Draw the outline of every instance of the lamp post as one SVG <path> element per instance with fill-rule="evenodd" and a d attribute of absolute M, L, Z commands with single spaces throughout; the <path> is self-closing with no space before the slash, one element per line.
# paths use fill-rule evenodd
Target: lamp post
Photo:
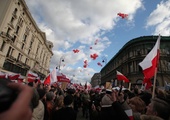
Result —
<path fill-rule="evenodd" d="M 60 70 L 61 62 L 64 62 L 64 57 L 62 56 L 61 58 L 60 56 L 59 65 L 58 67 L 60 72 L 61 68 Z"/>

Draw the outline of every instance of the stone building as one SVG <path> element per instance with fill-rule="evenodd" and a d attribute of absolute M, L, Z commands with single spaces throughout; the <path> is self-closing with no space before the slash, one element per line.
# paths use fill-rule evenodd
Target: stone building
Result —
<path fill-rule="evenodd" d="M 101 81 L 101 77 L 100 73 L 96 73 L 92 76 L 91 80 L 91 84 L 93 88 L 94 87 L 98 85 L 100 86 Z"/>
<path fill-rule="evenodd" d="M 139 64 L 152 49 L 155 44 L 158 37 L 159 36 L 143 36 L 131 40 L 125 44 L 111 60 L 102 68 L 100 72 L 101 74 L 101 84 L 103 84 L 103 85 L 107 82 L 111 82 L 111 81 L 115 82 L 116 80 L 116 70 L 120 71 L 120 72 L 128 78 L 132 84 L 133 85 L 139 84 L 139 86 L 142 82 L 144 77 L 142 70 L 142 69 L 139 65 Z M 170 81 L 170 36 L 161 36 L 160 45 L 160 57 L 158 66 L 158 70 L 156 80 L 156 85 L 159 86 L 164 86 L 166 82 L 169 83 Z M 151 80 L 153 81 L 153 77 Z M 120 81 L 117 82 L 120 83 Z"/>
<path fill-rule="evenodd" d="M 50 72 L 49 69 L 50 62 L 51 58 L 53 55 L 52 49 L 53 47 L 53 43 L 47 40 L 46 37 L 45 33 L 41 31 L 35 22 L 29 11 L 29 10 L 24 0 L 1 0 L 0 3 L 0 56 L 0 71 L 7 72 L 21 73 L 24 77 L 29 69 L 33 72 L 37 73 L 41 78 L 42 79 Z"/>

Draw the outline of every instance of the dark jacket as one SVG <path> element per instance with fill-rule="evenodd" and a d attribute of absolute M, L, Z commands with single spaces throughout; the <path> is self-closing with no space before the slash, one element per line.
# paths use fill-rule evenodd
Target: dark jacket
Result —
<path fill-rule="evenodd" d="M 119 102 L 115 102 L 111 105 L 113 106 L 107 107 L 102 107 L 100 112 L 99 115 L 99 120 L 129 120 L 129 118 L 126 114 L 122 108 L 120 103 Z"/>
<path fill-rule="evenodd" d="M 52 120 L 76 120 L 76 113 L 72 107 L 64 107 L 66 108 L 62 108 L 54 112 L 52 116 Z"/>

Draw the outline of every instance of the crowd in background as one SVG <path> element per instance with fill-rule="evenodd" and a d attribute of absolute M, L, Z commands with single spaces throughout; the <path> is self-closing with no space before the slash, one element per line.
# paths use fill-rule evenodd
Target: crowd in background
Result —
<path fill-rule="evenodd" d="M 12 115 L 16 116 L 17 113 L 10 113 L 12 110 L 17 112 L 17 109 L 23 109 L 24 113 L 31 116 L 30 119 L 35 120 L 77 120 L 77 114 L 81 112 L 82 116 L 88 120 L 170 120 L 170 91 L 163 90 L 158 88 L 155 89 L 155 95 L 152 99 L 152 88 L 145 90 L 138 88 L 138 86 L 133 87 L 129 90 L 130 89 L 123 89 L 120 91 L 117 86 L 110 89 L 105 89 L 97 90 L 93 88 L 89 90 L 85 89 L 81 90 L 74 88 L 70 88 L 62 89 L 60 85 L 44 85 L 36 81 L 29 83 L 25 85 L 18 83 L 13 83 L 14 88 L 19 90 L 22 94 L 16 101 L 19 99 L 21 100 L 23 105 L 29 103 L 29 108 L 31 108 L 31 113 L 25 113 L 29 111 L 23 106 L 16 105 L 12 105 L 12 107 L 8 110 L 6 112 L 0 113 L 0 119 L 3 120 L 26 120 L 26 116 L 20 113 L 23 116 L 20 116 L 21 119 L 14 117 L 10 119 L 7 118 Z M 14 107 L 16 109 L 11 109 Z M 25 90 L 30 89 L 27 91 Z"/>

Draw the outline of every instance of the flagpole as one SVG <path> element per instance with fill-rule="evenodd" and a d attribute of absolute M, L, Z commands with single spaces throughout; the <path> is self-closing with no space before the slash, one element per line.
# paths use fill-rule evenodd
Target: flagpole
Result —
<path fill-rule="evenodd" d="M 128 90 L 131 90 L 131 82 L 129 82 L 129 85 Z"/>
<path fill-rule="evenodd" d="M 122 95 L 121 94 L 122 89 L 123 85 L 123 79 L 121 82 L 120 90 L 119 88 L 118 96 Z"/>
<path fill-rule="evenodd" d="M 154 81 L 153 85 L 152 98 L 156 97 L 155 96 L 155 92 L 156 84 L 157 70 L 157 66 L 155 70 Z"/>

